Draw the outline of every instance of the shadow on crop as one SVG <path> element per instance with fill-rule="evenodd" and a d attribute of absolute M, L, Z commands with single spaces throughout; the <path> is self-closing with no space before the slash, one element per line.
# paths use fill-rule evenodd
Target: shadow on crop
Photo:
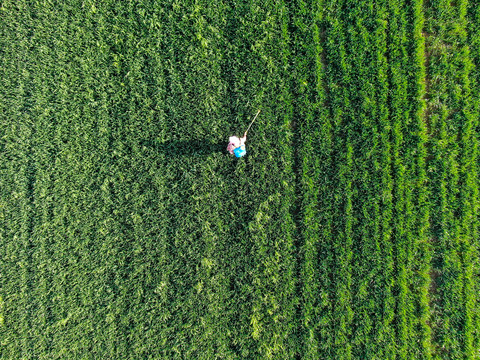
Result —
<path fill-rule="evenodd" d="M 163 154 L 168 157 L 185 157 L 210 155 L 216 153 L 227 153 L 226 149 L 227 145 L 225 141 L 217 142 L 198 139 L 192 140 L 172 140 L 163 142 L 148 140 L 141 141 L 142 145 Z"/>

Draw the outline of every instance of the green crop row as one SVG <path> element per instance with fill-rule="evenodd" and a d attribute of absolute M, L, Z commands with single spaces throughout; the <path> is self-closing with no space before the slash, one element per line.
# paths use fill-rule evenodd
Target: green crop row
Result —
<path fill-rule="evenodd" d="M 325 30 L 326 76 L 327 87 L 331 89 L 326 99 L 331 108 L 332 128 L 333 167 L 331 171 L 338 174 L 338 186 L 333 192 L 331 212 L 332 210 L 333 216 L 331 237 L 326 240 L 331 242 L 329 247 L 331 252 L 333 267 L 328 268 L 329 276 L 333 278 L 331 286 L 330 312 L 336 315 L 332 320 L 325 340 L 330 346 L 326 350 L 336 358 L 351 358 L 351 347 L 350 343 L 351 325 L 353 314 L 351 306 L 351 276 L 350 269 L 352 238 L 352 213 L 352 184 L 347 177 L 349 169 L 352 165 L 352 147 L 347 142 L 346 134 L 342 131 L 341 125 L 347 121 L 346 113 L 351 106 L 346 85 L 349 81 L 349 68 L 347 63 L 345 36 L 341 22 L 330 15 L 323 20 L 332 23 L 332 27 Z M 335 4 L 325 3 L 327 8 L 326 13 L 332 12 Z M 333 71 L 334 67 L 338 71 L 338 75 Z"/>
<path fill-rule="evenodd" d="M 478 6 L 471 1 L 468 5 L 468 12 L 467 17 L 469 25 L 468 30 L 468 40 L 472 62 L 474 66 L 471 70 L 471 75 L 470 75 L 472 92 L 471 97 L 473 117 L 472 128 L 472 136 L 470 140 L 471 151 L 470 155 L 473 162 L 469 170 L 472 172 L 468 180 L 472 182 L 470 188 L 471 202 L 465 204 L 471 207 L 472 218 L 470 224 L 471 237 L 474 239 L 479 237 L 479 227 L 478 222 L 474 218 L 479 219 L 480 214 L 478 174 L 480 174 L 479 160 L 479 147 L 478 136 L 474 136 L 480 131 L 478 116 L 480 112 L 479 85 L 480 65 L 480 12 Z M 470 320 L 473 328 L 471 339 L 473 340 L 471 344 L 475 350 L 480 348 L 480 316 L 478 310 L 472 311 Z M 473 252 L 471 260 L 474 264 L 479 262 L 480 247 L 477 241 L 473 248 Z M 473 309 L 480 309 L 480 298 L 472 296 L 468 300 L 468 306 Z M 480 289 L 480 282 L 473 280 L 472 289 L 472 294 L 479 293 Z M 472 267 L 473 272 L 472 279 L 478 278 L 478 274 L 480 274 L 480 269 L 478 265 Z"/>
<path fill-rule="evenodd" d="M 409 77 L 410 121 L 407 130 L 407 143 L 413 142 L 417 145 L 406 155 L 412 165 L 410 175 L 413 181 L 409 184 L 413 187 L 413 197 L 412 220 L 415 226 L 410 230 L 414 244 L 411 250 L 412 258 L 412 277 L 411 290 L 415 300 L 413 310 L 416 315 L 414 326 L 417 332 L 417 341 L 419 352 L 424 358 L 432 358 L 431 309 L 429 301 L 429 291 L 431 284 L 431 272 L 432 250 L 428 230 L 429 226 L 430 208 L 427 171 L 426 173 L 428 132 L 425 117 L 426 108 L 425 103 L 425 39 L 422 32 L 424 26 L 423 7 L 423 2 L 415 1 L 412 5 L 412 9 L 410 13 L 411 18 L 412 40 L 409 48 L 413 55 L 411 62 L 412 72 Z"/>

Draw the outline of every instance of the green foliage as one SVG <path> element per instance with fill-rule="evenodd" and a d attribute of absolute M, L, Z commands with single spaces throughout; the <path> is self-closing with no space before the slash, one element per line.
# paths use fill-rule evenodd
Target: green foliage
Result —
<path fill-rule="evenodd" d="M 478 138 L 479 124 L 480 11 L 474 2 L 341 0 L 245 1 L 33 1 L 3 1 L 0 10 L 0 349 L 0 358 L 225 359 L 475 359 L 480 345 L 479 254 L 479 183 Z M 236 160 L 225 151 L 229 135 L 241 135 L 258 108 L 262 112 L 249 134 L 246 157 Z"/>
<path fill-rule="evenodd" d="M 474 300 L 477 289 L 473 274 L 478 273 L 478 234 L 477 230 L 478 216 L 478 169 L 475 165 L 478 161 L 478 136 L 474 134 L 478 128 L 478 101 L 472 94 L 472 85 L 477 82 L 474 71 L 474 58 L 471 54 L 470 43 L 475 46 L 475 35 L 478 30 L 478 20 L 472 19 L 470 41 L 468 36 L 467 2 L 462 1 L 452 4 L 442 2 L 429 4 L 426 15 L 427 49 L 430 48 L 429 63 L 426 73 L 430 90 L 426 91 L 431 100 L 427 109 L 430 132 L 429 150 L 432 158 L 429 168 L 432 199 L 432 235 L 436 256 L 433 263 L 437 276 L 435 280 L 436 290 L 433 298 L 435 323 L 432 330 L 437 344 L 436 352 L 440 358 L 478 358 L 478 318 L 474 314 L 478 312 L 478 301 Z"/>

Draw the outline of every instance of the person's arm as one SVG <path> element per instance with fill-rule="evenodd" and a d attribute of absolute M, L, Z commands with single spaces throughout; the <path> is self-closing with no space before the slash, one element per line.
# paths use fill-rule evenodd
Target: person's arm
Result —
<path fill-rule="evenodd" d="M 240 145 L 245 145 L 247 135 L 245 132 L 244 137 L 240 138 Z"/>

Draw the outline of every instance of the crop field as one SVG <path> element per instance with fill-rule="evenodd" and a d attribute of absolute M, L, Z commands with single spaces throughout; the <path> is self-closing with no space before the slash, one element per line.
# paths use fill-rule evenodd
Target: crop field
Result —
<path fill-rule="evenodd" d="M 458 0 L 183 0 L 5 0 L 0 3 L 0 359 L 432 359 L 480 359 L 480 238 L 479 234 L 480 9 L 476 1 Z M 229 136 L 242 135 L 258 110 L 262 111 L 248 134 L 246 157 L 237 159 L 226 151 Z"/>

